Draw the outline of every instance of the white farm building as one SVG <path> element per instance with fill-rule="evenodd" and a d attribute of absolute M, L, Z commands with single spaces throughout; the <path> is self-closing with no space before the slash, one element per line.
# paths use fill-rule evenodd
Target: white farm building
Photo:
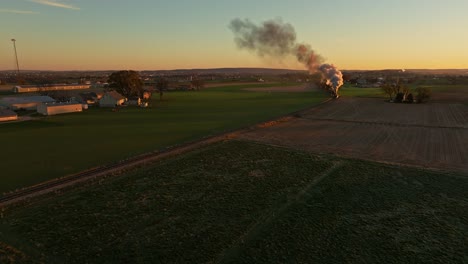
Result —
<path fill-rule="evenodd" d="M 106 92 L 99 101 L 99 106 L 102 107 L 113 107 L 122 105 L 122 104 L 128 99 L 119 93 L 115 91 L 108 91 L 110 92 Z"/>
<path fill-rule="evenodd" d="M 56 101 L 52 98 L 48 96 L 17 96 L 15 97 L 5 97 L 0 99 L 0 105 L 13 110 L 22 110 L 20 109 L 29 110 L 37 110 L 37 106 L 42 103 L 51 103 Z"/>
<path fill-rule="evenodd" d="M 82 112 L 83 106 L 82 108 L 82 104 L 76 103 L 44 103 L 37 106 L 37 112 L 43 115 L 54 115 L 67 113 L 78 112 Z"/>
<path fill-rule="evenodd" d="M 48 84 L 44 85 L 29 85 L 17 86 L 13 87 L 12 92 L 16 93 L 37 92 L 46 91 L 69 90 L 79 90 L 88 89 L 92 86 L 91 85 L 71 84 Z"/>

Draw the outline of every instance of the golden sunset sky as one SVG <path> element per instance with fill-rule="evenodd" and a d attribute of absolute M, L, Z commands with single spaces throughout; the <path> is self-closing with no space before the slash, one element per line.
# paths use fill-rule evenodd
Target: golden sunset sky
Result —
<path fill-rule="evenodd" d="M 308 43 L 329 62 L 343 69 L 436 68 L 468 68 L 468 0 L 388 0 L 383 1 L 357 0 L 352 1 L 344 0 L 317 1 L 311 0 L 272 0 L 268 1 L 254 0 L 247 1 L 207 0 L 194 1 L 184 0 L 170 1 L 160 0 L 1 0 L 0 5 L 0 71 L 15 68 L 12 38 L 16 39 L 20 68 L 31 70 L 114 70 L 124 69 L 147 70 L 192 68 L 241 67 L 262 67 L 303 69 L 293 58 L 274 59 L 270 58 L 260 58 L 250 52 L 238 49 L 233 40 L 233 35 L 228 26 L 233 18 L 247 18 L 256 23 L 279 18 L 295 27 L 298 41 Z"/>

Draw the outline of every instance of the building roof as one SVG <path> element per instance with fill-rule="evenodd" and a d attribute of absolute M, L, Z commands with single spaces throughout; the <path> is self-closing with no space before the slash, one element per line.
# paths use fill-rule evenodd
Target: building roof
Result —
<path fill-rule="evenodd" d="M 1 103 L 9 105 L 16 104 L 38 103 L 43 103 L 54 102 L 56 101 L 52 98 L 48 96 L 17 96 L 15 97 L 5 97 L 1 99 L 0 100 Z"/>
<path fill-rule="evenodd" d="M 77 105 L 81 106 L 81 104 L 80 103 L 70 102 L 61 102 L 57 103 L 46 103 L 44 104 L 48 107 L 55 107 L 64 106 L 73 105 Z"/>
<path fill-rule="evenodd" d="M 88 84 L 80 84 L 77 83 L 73 84 L 49 84 L 31 85 L 24 85 L 16 86 L 14 87 L 23 88 L 38 88 L 55 87 L 66 87 L 83 86 L 91 86 Z"/>
<path fill-rule="evenodd" d="M 17 116 L 16 112 L 13 111 L 8 109 L 0 108 L 0 117 L 4 117 Z"/>
<path fill-rule="evenodd" d="M 116 100 L 118 101 L 119 100 L 125 99 L 125 97 L 119 93 L 115 91 L 110 91 L 106 93 L 106 94 L 110 96 Z"/>
<path fill-rule="evenodd" d="M 94 100 L 98 98 L 98 95 L 94 92 L 91 92 L 87 93 L 80 93 L 79 96 L 84 100 Z"/>

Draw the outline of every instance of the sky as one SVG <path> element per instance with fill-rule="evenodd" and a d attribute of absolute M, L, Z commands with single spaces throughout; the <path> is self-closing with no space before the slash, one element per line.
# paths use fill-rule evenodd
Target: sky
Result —
<path fill-rule="evenodd" d="M 462 0 L 319 0 L 159 0 L 0 0 L 0 70 L 15 69 L 14 49 L 11 39 L 16 39 L 20 69 L 37 70 L 149 70 L 236 67 L 261 67 L 299 69 L 304 68 L 292 58 L 260 58 L 251 52 L 237 48 L 228 23 L 235 18 L 248 19 L 255 23 L 261 23 L 266 20 L 279 19 L 294 26 L 298 41 L 308 43 L 329 62 L 343 69 L 431 69 L 468 68 L 468 0 Z"/>

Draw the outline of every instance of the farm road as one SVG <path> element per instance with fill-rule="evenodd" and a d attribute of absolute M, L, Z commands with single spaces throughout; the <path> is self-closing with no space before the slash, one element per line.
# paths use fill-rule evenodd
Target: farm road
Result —
<path fill-rule="evenodd" d="M 387 103 L 380 99 L 358 98 L 342 98 L 304 112 L 295 119 L 269 127 L 262 128 L 241 134 L 238 138 L 323 153 L 330 153 L 355 158 L 419 166 L 431 168 L 452 170 L 468 172 L 468 116 L 468 106 L 461 104 L 442 104 L 438 103 L 420 104 L 399 104 Z"/>

